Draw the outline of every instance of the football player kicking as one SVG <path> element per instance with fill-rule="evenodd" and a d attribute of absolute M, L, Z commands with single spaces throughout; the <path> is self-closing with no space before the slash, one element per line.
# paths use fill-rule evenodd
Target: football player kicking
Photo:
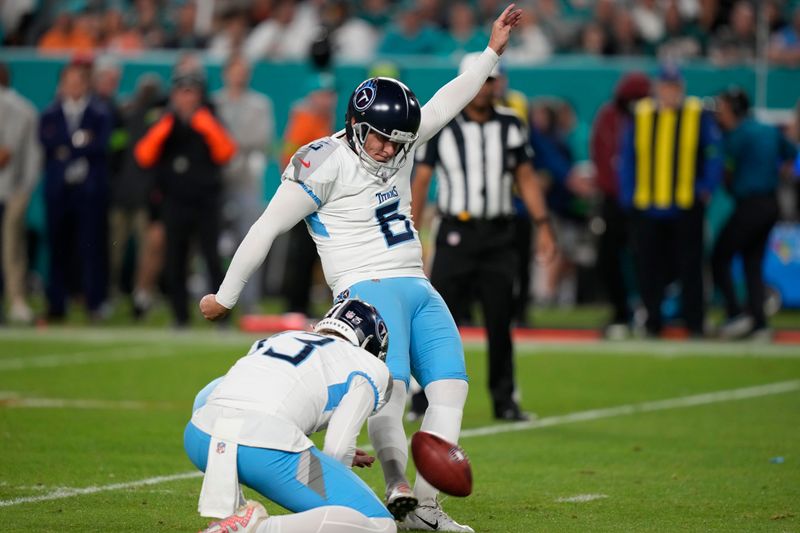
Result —
<path fill-rule="evenodd" d="M 254 224 L 236 252 L 218 293 L 204 296 L 199 305 L 204 316 L 212 321 L 226 315 L 235 304 L 246 280 L 263 261 L 275 237 L 304 218 L 317 247 L 326 279 L 337 298 L 356 297 L 372 302 L 384 317 L 393 336 L 386 362 L 395 381 L 395 392 L 386 407 L 368 421 L 369 434 L 385 477 L 387 506 L 403 529 L 470 532 L 474 529 L 457 523 L 438 506 L 437 491 L 418 474 L 413 493 L 405 476 L 408 453 L 402 417 L 411 373 L 425 389 L 429 404 L 421 428 L 457 443 L 468 389 L 462 342 L 445 302 L 424 276 L 420 240 L 410 218 L 410 178 L 414 147 L 429 140 L 477 94 L 505 49 L 511 29 L 518 24 L 521 13 L 511 3 L 494 22 L 488 47 L 468 70 L 441 88 L 422 109 L 411 89 L 391 78 L 371 78 L 359 84 L 349 99 L 344 130 L 304 146 L 295 153 L 283 175 L 283 181 L 264 213 Z"/>
<path fill-rule="evenodd" d="M 350 466 L 371 466 L 374 459 L 356 448 L 356 438 L 368 416 L 380 410 L 392 395 L 393 380 L 384 362 L 388 341 L 387 326 L 375 308 L 361 300 L 349 299 L 335 305 L 315 327 L 313 332 L 289 331 L 256 342 L 245 357 L 238 360 L 225 376 L 211 382 L 197 395 L 192 417 L 185 430 L 184 447 L 192 463 L 205 473 L 198 509 L 203 516 L 227 517 L 209 526 L 207 533 L 350 533 L 355 532 L 394 533 L 397 527 L 390 512 Z M 296 514 L 269 517 L 260 503 L 243 499 L 240 482 Z M 306 436 L 327 427 L 322 453 Z"/>

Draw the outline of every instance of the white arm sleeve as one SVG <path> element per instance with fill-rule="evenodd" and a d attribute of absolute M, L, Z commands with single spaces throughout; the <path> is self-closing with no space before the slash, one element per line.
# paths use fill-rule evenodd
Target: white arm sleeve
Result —
<path fill-rule="evenodd" d="M 245 284 L 254 271 L 262 264 L 274 240 L 278 235 L 287 231 L 317 209 L 316 203 L 300 184 L 286 180 L 281 184 L 264 212 L 252 226 L 235 253 L 222 283 L 216 295 L 217 302 L 230 310 L 235 305 Z"/>
<path fill-rule="evenodd" d="M 348 468 L 351 468 L 356 446 L 356 439 L 365 421 L 375 408 L 376 398 L 376 391 L 374 387 L 365 377 L 358 375 L 353 377 L 348 391 L 343 397 L 330 419 L 325 438 L 323 452 L 340 462 Z"/>
<path fill-rule="evenodd" d="M 477 94 L 485 82 L 492 70 L 499 60 L 499 56 L 488 46 L 475 62 L 469 69 L 439 89 L 436 93 L 421 109 L 421 120 L 417 144 L 423 144 L 432 137 L 458 114 Z"/>

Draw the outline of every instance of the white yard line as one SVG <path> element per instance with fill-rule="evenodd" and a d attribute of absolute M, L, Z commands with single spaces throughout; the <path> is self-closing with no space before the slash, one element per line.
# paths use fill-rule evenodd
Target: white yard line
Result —
<path fill-rule="evenodd" d="M 19 356 L 0 360 L 0 371 L 7 370 L 19 370 L 35 368 L 51 368 L 77 365 L 126 361 L 192 355 L 191 352 L 174 345 L 141 345 L 126 347 L 108 347 L 101 349 L 95 349 L 78 352 L 41 355 Z"/>
<path fill-rule="evenodd" d="M 567 354 L 577 356 L 606 355 L 635 356 L 662 358 L 704 357 L 719 358 L 774 358 L 791 359 L 800 358 L 800 346 L 784 344 L 763 344 L 748 342 L 696 341 L 673 341 L 663 340 L 649 341 L 645 340 L 611 341 L 600 340 L 593 342 L 535 342 L 515 343 L 515 351 L 518 356 L 528 357 L 543 354 Z M 464 343 L 470 348 L 476 349 L 485 348 L 486 343 Z"/>
<path fill-rule="evenodd" d="M 162 402 L 153 402 L 122 400 L 74 399 L 24 397 L 15 392 L 9 391 L 0 391 L 0 408 L 47 408 L 70 409 L 98 409 L 121 410 L 137 410 L 162 408 L 174 408 L 177 404 Z"/>
<path fill-rule="evenodd" d="M 608 495 L 602 494 L 581 494 L 576 496 L 557 498 L 555 501 L 559 503 L 580 503 L 592 501 L 600 499 L 608 498 Z"/>
<path fill-rule="evenodd" d="M 138 343 L 159 341 L 181 343 L 194 343 L 201 342 L 205 343 L 228 344 L 250 343 L 257 339 L 270 336 L 271 334 L 246 333 L 235 330 L 182 330 L 178 331 L 165 327 L 161 328 L 151 327 L 145 328 L 125 327 L 93 328 L 59 327 L 57 328 L 34 328 L 0 329 L 0 347 L 3 340 L 32 341 L 59 341 L 57 340 L 88 342 L 133 342 Z"/>
<path fill-rule="evenodd" d="M 533 421 L 495 425 L 464 430 L 461 434 L 461 439 L 554 426 L 577 422 L 588 421 L 635 414 L 696 406 L 761 397 L 792 392 L 800 390 L 800 379 L 782 382 L 667 399 L 578 412 L 538 419 Z M 37 496 L 21 497 L 8 500 L 0 500 L 0 507 L 7 507 L 27 503 L 34 503 L 67 498 L 90 494 L 149 486 L 179 480 L 200 477 L 201 472 L 187 472 L 172 475 L 155 477 L 124 483 L 76 488 L 60 488 L 49 493 Z M 364 446 L 365 451 L 372 450 L 371 446 Z"/>
<path fill-rule="evenodd" d="M 27 503 L 34 503 L 55 500 L 96 493 L 137 488 L 144 486 L 150 486 L 173 481 L 201 477 L 203 473 L 195 471 L 165 476 L 160 476 L 129 482 L 79 488 L 60 488 L 47 494 L 36 496 L 16 498 L 8 500 L 0 500 L 0 507 L 7 507 Z"/>
<path fill-rule="evenodd" d="M 800 379 L 769 384 L 707 393 L 682 397 L 582 411 L 538 419 L 527 422 L 508 423 L 464 430 L 460 433 L 462 438 L 492 435 L 509 432 L 513 432 L 585 421 L 591 421 L 613 417 L 711 404 L 766 396 L 792 392 L 800 390 Z"/>

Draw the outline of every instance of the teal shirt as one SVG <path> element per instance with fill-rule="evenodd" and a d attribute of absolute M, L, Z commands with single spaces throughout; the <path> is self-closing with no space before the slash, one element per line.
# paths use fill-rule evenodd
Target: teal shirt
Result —
<path fill-rule="evenodd" d="M 724 149 L 725 165 L 732 178 L 730 188 L 736 198 L 774 193 L 778 184 L 780 165 L 795 158 L 796 150 L 776 127 L 760 123 L 748 117 L 735 128 L 724 136 Z"/>
<path fill-rule="evenodd" d="M 466 40 L 460 40 L 448 33 L 444 33 L 437 47 L 437 54 L 443 56 L 460 53 L 481 52 L 486 48 L 486 44 L 489 40 L 489 35 L 484 31 L 480 29 L 476 29 Z"/>
<path fill-rule="evenodd" d="M 396 26 L 389 29 L 386 33 L 377 53 L 391 55 L 418 55 L 435 54 L 442 39 L 442 32 L 436 28 L 425 25 L 416 34 L 410 36 L 405 34 Z"/>

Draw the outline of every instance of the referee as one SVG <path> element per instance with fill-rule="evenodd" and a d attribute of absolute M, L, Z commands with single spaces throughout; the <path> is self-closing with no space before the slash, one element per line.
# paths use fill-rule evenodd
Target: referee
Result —
<path fill-rule="evenodd" d="M 441 221 L 436 239 L 436 252 L 432 268 L 431 282 L 442 296 L 457 321 L 473 294 L 480 300 L 489 341 L 489 386 L 496 419 L 523 420 L 529 419 L 514 399 L 514 379 L 511 325 L 513 310 L 513 286 L 518 258 L 515 248 L 512 191 L 515 179 L 525 205 L 537 227 L 537 251 L 541 259 L 555 254 L 555 243 L 550 227 L 543 195 L 534 172 L 525 128 L 511 110 L 493 106 L 494 81 L 498 73 L 496 67 L 480 91 L 458 116 L 417 152 L 417 164 L 412 185 L 412 218 L 419 223 L 434 169 L 439 177 L 438 209 Z M 477 54 L 467 54 L 462 61 L 458 72 L 463 73 L 476 58 Z"/>

